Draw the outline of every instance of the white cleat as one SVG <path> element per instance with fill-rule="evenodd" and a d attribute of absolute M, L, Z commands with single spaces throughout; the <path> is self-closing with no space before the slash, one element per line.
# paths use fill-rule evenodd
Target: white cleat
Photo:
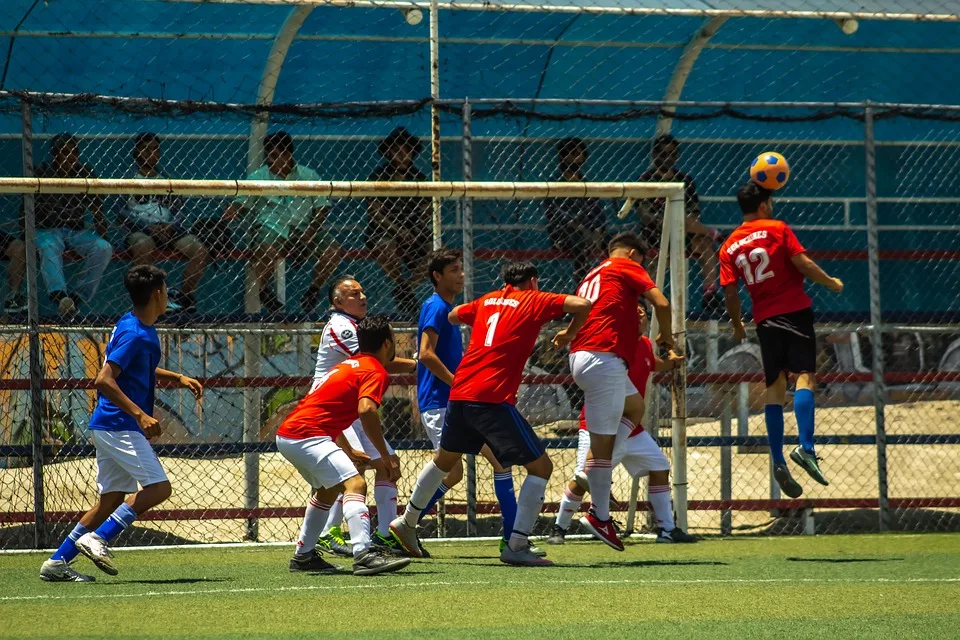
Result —
<path fill-rule="evenodd" d="M 88 532 L 79 538 L 76 542 L 76 547 L 80 552 L 94 563 L 100 570 L 109 575 L 114 576 L 118 574 L 118 570 L 112 561 L 113 557 L 105 540 L 100 536 L 94 532 Z"/>
<path fill-rule="evenodd" d="M 71 568 L 67 562 L 63 560 L 56 560 L 48 559 L 43 564 L 40 571 L 41 580 L 48 582 L 94 582 L 95 578 L 78 572 Z"/>
<path fill-rule="evenodd" d="M 410 557 L 417 558 L 422 558 L 424 555 L 417 535 L 417 531 L 416 527 L 410 527 L 402 516 L 393 520 L 390 524 L 390 530 L 393 535 Z"/>

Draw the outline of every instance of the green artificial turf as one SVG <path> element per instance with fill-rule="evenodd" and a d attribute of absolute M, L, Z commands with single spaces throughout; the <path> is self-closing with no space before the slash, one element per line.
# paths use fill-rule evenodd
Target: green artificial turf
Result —
<path fill-rule="evenodd" d="M 630 542 L 623 554 L 591 541 L 548 548 L 558 567 L 538 569 L 508 567 L 496 559 L 496 542 L 433 544 L 434 559 L 416 561 L 400 573 L 370 577 L 290 574 L 286 567 L 292 547 L 132 550 L 115 552 L 120 575 L 113 578 L 100 573 L 83 558 L 75 566 L 98 577 L 94 584 L 47 584 L 38 579 L 42 554 L 0 555 L 0 638 L 259 638 L 507 638 L 511 639 L 696 638 L 955 638 L 960 637 L 960 534 L 716 539 L 693 545 L 656 545 L 649 541 Z"/>

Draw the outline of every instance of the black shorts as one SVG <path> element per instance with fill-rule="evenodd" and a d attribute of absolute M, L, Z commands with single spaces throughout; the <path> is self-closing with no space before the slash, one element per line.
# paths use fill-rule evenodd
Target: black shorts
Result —
<path fill-rule="evenodd" d="M 816 371 L 817 350 L 812 307 L 793 312 L 768 318 L 757 324 L 757 333 L 761 349 L 762 362 L 767 386 L 774 384 L 782 372 L 797 373 L 810 373 Z"/>
<path fill-rule="evenodd" d="M 512 404 L 477 403 L 451 400 L 446 411 L 441 435 L 440 446 L 445 451 L 478 455 L 484 443 L 488 445 L 501 466 L 526 465 L 540 458 L 546 450 L 532 428 Z"/>

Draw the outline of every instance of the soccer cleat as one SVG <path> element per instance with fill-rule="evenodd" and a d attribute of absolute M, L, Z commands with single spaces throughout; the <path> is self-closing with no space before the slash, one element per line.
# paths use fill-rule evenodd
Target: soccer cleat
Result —
<path fill-rule="evenodd" d="M 624 546 L 618 535 L 614 522 L 611 518 L 604 521 L 599 519 L 596 514 L 592 505 L 587 514 L 580 519 L 580 523 L 594 536 L 612 548 L 619 551 L 624 551 Z"/>
<path fill-rule="evenodd" d="M 379 532 L 375 532 L 372 537 L 372 546 L 378 550 L 393 555 L 404 556 L 408 555 L 399 542 L 392 534 L 388 536 L 382 536 Z"/>
<path fill-rule="evenodd" d="M 427 557 L 418 538 L 416 527 L 412 527 L 407 524 L 403 517 L 398 517 L 390 523 L 390 529 L 392 534 L 402 548 L 410 557 L 417 558 Z"/>
<path fill-rule="evenodd" d="M 783 492 L 790 498 L 797 498 L 801 496 L 803 492 L 802 488 L 793 478 L 786 464 L 774 464 L 774 476 Z"/>
<path fill-rule="evenodd" d="M 317 542 L 317 546 L 336 555 L 343 557 L 353 557 L 352 548 L 348 545 L 343 537 L 341 528 L 338 526 L 330 528 L 326 536 L 320 536 Z"/>
<path fill-rule="evenodd" d="M 823 486 L 830 486 L 822 472 L 819 466 L 818 461 L 823 459 L 810 452 L 807 451 L 799 445 L 793 449 L 790 455 L 791 460 L 792 460 L 807 472 L 810 477 Z"/>
<path fill-rule="evenodd" d="M 557 525 L 554 525 L 550 536 L 547 538 L 546 543 L 550 545 L 560 545 L 565 544 L 565 535 L 567 534 L 567 530 Z"/>
<path fill-rule="evenodd" d="M 676 527 L 670 531 L 668 531 L 660 527 L 656 541 L 658 543 L 697 543 L 697 538 L 696 537 L 683 531 L 680 527 Z"/>
<path fill-rule="evenodd" d="M 114 576 L 118 574 L 118 570 L 112 561 L 113 557 L 105 540 L 95 532 L 88 532 L 82 536 L 76 541 L 75 545 L 78 550 L 95 564 L 100 570 L 109 575 Z"/>
<path fill-rule="evenodd" d="M 553 562 L 537 555 L 531 549 L 529 544 L 524 549 L 517 551 L 512 550 L 508 544 L 501 549 L 500 557 L 500 561 L 506 564 L 517 566 L 541 567 L 554 566 Z"/>
<path fill-rule="evenodd" d="M 95 577 L 76 572 L 65 560 L 56 560 L 48 559 L 43 564 L 40 571 L 41 580 L 48 582 L 95 582 Z"/>
<path fill-rule="evenodd" d="M 432 557 L 430 553 L 423 545 L 422 541 L 418 539 L 419 550 L 422 558 L 427 559 Z"/>
<path fill-rule="evenodd" d="M 529 546 L 529 551 L 533 554 L 541 558 L 546 557 L 547 553 L 546 551 L 530 543 Z M 508 541 L 501 539 L 499 546 L 499 550 L 502 554 L 504 550 L 508 547 Z"/>
<path fill-rule="evenodd" d="M 297 553 L 289 560 L 289 571 L 294 572 L 325 573 L 335 573 L 339 571 L 338 567 L 328 562 L 322 558 L 322 552 L 315 549 L 305 553 Z"/>
<path fill-rule="evenodd" d="M 373 575 L 381 573 L 397 571 L 409 565 L 411 561 L 409 557 L 397 557 L 388 555 L 373 549 L 367 549 L 354 558 L 353 575 Z"/>

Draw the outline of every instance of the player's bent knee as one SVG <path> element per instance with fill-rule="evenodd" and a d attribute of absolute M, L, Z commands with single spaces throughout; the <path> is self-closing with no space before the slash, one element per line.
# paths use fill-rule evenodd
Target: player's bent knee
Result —
<path fill-rule="evenodd" d="M 363 495 L 365 496 L 367 492 L 367 486 L 364 477 L 358 474 L 347 479 L 342 484 L 344 493 L 353 493 Z"/>
<path fill-rule="evenodd" d="M 531 474 L 538 476 L 542 478 L 549 479 L 553 471 L 553 464 L 548 455 L 544 453 L 536 460 L 529 464 L 525 465 L 526 470 Z"/>
<path fill-rule="evenodd" d="M 461 482 L 464 474 L 462 460 L 455 464 L 449 472 L 444 481 L 444 484 L 450 489 Z"/>
<path fill-rule="evenodd" d="M 649 471 L 649 484 L 652 486 L 660 486 L 669 484 L 669 471 L 665 470 L 661 471 Z"/>

